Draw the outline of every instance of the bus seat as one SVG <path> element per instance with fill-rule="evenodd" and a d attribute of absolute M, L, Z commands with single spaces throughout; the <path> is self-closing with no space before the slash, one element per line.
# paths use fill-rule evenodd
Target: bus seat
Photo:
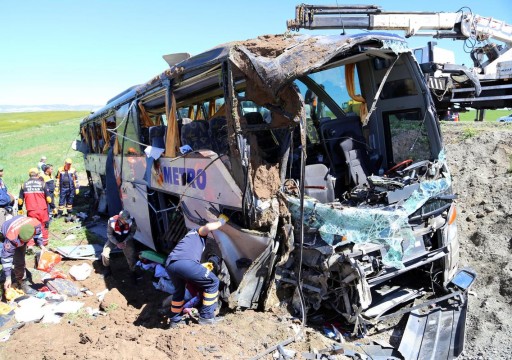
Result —
<path fill-rule="evenodd" d="M 228 141 L 227 119 L 223 116 L 219 117 L 214 117 L 209 120 L 209 134 L 211 141 L 213 149 L 217 154 L 226 154 L 229 148 Z"/>
<path fill-rule="evenodd" d="M 350 137 L 363 138 L 361 124 L 359 116 L 345 116 L 345 117 L 334 119 L 321 119 L 319 127 L 320 133 L 320 138 L 326 153 L 329 159 L 331 174 L 337 178 L 347 177 L 347 164 L 342 150 L 340 144 L 343 139 Z"/>
<path fill-rule="evenodd" d="M 208 121 L 204 120 L 196 120 L 183 125 L 181 135 L 181 141 L 182 145 L 189 145 L 193 150 L 197 150 L 206 149 L 212 150 L 212 146 L 211 141 L 209 135 L 209 126 Z"/>
<path fill-rule="evenodd" d="M 153 126 L 149 127 L 149 142 L 151 146 L 165 149 L 165 138 L 167 127 L 162 125 L 163 126 Z"/>
<path fill-rule="evenodd" d="M 371 173 L 371 164 L 369 156 L 367 152 L 366 145 L 364 138 L 346 138 L 341 141 L 340 146 L 344 154 L 348 168 L 349 175 L 354 185 L 359 185 L 368 184 L 367 178 Z"/>
<path fill-rule="evenodd" d="M 334 183 L 335 179 L 330 175 L 327 167 L 323 164 L 313 164 L 311 165 L 306 165 L 305 170 L 305 177 L 304 182 L 305 190 L 305 194 L 316 199 L 322 203 L 330 203 L 335 201 Z"/>

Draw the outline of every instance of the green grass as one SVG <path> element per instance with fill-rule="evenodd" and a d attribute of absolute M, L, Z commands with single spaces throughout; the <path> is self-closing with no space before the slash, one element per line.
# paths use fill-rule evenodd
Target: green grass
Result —
<path fill-rule="evenodd" d="M 485 119 L 483 119 L 487 122 L 496 122 L 499 117 L 505 116 L 511 114 L 512 112 L 511 110 L 507 110 L 503 109 L 505 110 L 487 110 L 485 113 Z M 463 112 L 459 113 L 459 117 L 460 121 L 474 121 L 476 117 L 476 110 L 471 110 L 467 112 Z"/>
<path fill-rule="evenodd" d="M 48 111 L 46 112 L 31 112 L 9 113 L 0 113 L 0 133 L 11 132 L 21 130 L 26 130 L 35 127 L 43 127 L 71 119 L 82 118 L 89 114 L 89 112 L 83 111 Z"/>
<path fill-rule="evenodd" d="M 41 155 L 46 155 L 48 163 L 54 164 L 54 176 L 59 166 L 63 165 L 65 159 L 69 157 L 73 160 L 73 165 L 77 170 L 81 184 L 87 184 L 82 154 L 71 149 L 72 141 L 79 138 L 79 125 L 82 118 L 86 116 L 89 112 L 74 112 L 64 111 L 61 112 L 5 113 L 0 114 L 0 163 L 4 168 L 4 174 L 3 178 L 9 190 L 14 196 L 18 196 L 20 187 L 28 178 L 28 169 L 37 166 Z M 79 229 L 69 229 L 81 223 L 66 223 L 63 218 L 52 220 L 49 230 L 50 234 L 50 248 L 56 248 L 60 246 L 98 243 L 102 243 L 101 239 L 83 226 Z M 80 195 L 75 197 L 74 208 L 75 212 L 88 212 L 88 198 L 84 197 L 87 187 L 82 186 Z M 33 264 L 33 255 L 28 255 L 26 264 Z M 70 240 L 63 240 L 70 234 L 76 235 L 76 239 Z M 65 262 L 61 262 L 57 267 L 66 267 Z M 70 269 L 64 268 L 65 272 Z"/>
<path fill-rule="evenodd" d="M 478 131 L 476 129 L 472 128 L 464 128 L 463 131 L 462 135 L 463 139 L 468 139 L 473 137 L 477 135 Z"/>
<path fill-rule="evenodd" d="M 84 181 L 85 175 L 82 154 L 71 150 L 71 144 L 74 140 L 79 138 L 79 125 L 82 118 L 86 116 L 88 112 L 74 112 L 64 111 L 59 112 L 9 113 L 0 115 L 0 141 L 1 145 L 0 158 L 0 163 L 4 168 L 4 174 L 3 178 L 10 191 L 16 196 L 20 187 L 28 178 L 28 170 L 36 166 L 40 159 L 41 155 L 46 155 L 48 163 L 54 165 L 54 175 L 67 157 L 71 158 L 80 178 Z"/>

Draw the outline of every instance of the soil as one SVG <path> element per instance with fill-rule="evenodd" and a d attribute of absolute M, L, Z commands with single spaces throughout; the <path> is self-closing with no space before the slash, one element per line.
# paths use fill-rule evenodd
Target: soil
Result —
<path fill-rule="evenodd" d="M 87 287 L 95 294 L 105 289 L 109 290 L 101 303 L 95 295 L 79 298 L 86 306 L 103 310 L 103 315 L 91 316 L 82 311 L 77 314 L 64 316 L 60 324 L 27 324 L 13 333 L 7 342 L 0 343 L 0 359 L 166 359 L 238 359 L 256 356 L 285 340 L 293 338 L 300 327 L 298 319 L 292 317 L 283 307 L 273 312 L 247 311 L 221 313 L 223 321 L 214 326 L 200 326 L 193 321 L 174 329 L 167 329 L 166 320 L 157 312 L 167 294 L 155 290 L 151 283 L 151 274 L 145 273 L 137 285 L 132 284 L 127 275 L 127 264 L 123 256 L 113 257 L 113 276 L 103 279 L 100 264 L 93 263 L 96 270 L 88 279 L 76 282 L 79 287 Z M 512 125 L 448 123 L 442 126 L 448 159 L 454 182 L 455 192 L 459 194 L 458 213 L 459 239 L 461 243 L 460 267 L 470 266 L 478 272 L 478 278 L 472 289 L 470 298 L 466 345 L 461 359 L 510 359 L 512 349 L 512 254 Z M 304 358 L 301 353 L 324 349 L 335 343 L 326 337 L 319 328 L 306 326 L 303 338 L 284 346 L 288 350 L 295 350 L 297 359 Z M 392 331 L 381 331 L 378 338 L 393 343 Z M 363 343 L 377 337 L 373 335 L 356 341 Z M 66 261 L 67 267 L 84 261 Z M 271 353 L 262 358 L 273 358 Z"/>

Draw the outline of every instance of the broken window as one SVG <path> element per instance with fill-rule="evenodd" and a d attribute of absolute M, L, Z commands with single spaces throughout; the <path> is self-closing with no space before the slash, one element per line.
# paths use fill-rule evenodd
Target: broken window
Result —
<path fill-rule="evenodd" d="M 387 158 L 390 165 L 400 163 L 409 159 L 416 161 L 430 159 L 431 157 L 430 143 L 424 119 L 419 109 L 411 109 L 397 112 L 387 112 L 383 113 L 385 128 L 387 135 Z"/>

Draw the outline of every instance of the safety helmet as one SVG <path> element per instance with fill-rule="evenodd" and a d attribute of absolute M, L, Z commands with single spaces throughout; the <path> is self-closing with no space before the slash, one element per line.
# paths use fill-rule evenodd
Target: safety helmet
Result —
<path fill-rule="evenodd" d="M 126 220 L 130 219 L 131 216 L 128 210 L 121 210 L 119 214 L 119 219 L 126 221 Z"/>
<path fill-rule="evenodd" d="M 65 161 L 66 164 L 72 164 L 72 159 L 70 158 L 66 158 Z"/>
<path fill-rule="evenodd" d="M 30 168 L 28 171 L 29 176 L 33 175 L 31 174 L 37 175 L 39 172 L 37 168 L 33 167 L 34 168 Z"/>

